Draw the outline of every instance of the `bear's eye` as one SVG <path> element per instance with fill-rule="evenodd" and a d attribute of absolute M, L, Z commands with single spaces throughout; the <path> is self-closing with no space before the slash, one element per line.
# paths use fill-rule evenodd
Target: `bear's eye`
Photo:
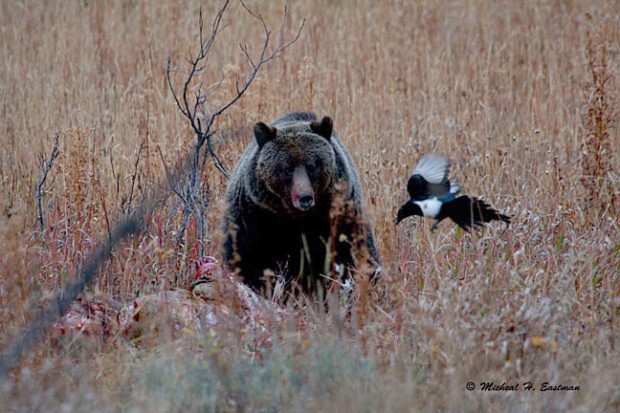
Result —
<path fill-rule="evenodd" d="M 278 178 L 286 178 L 289 174 L 288 169 L 282 166 L 280 166 L 276 168 L 275 173 Z"/>
<path fill-rule="evenodd" d="M 306 167 L 309 174 L 314 174 L 320 171 L 323 167 L 323 161 L 320 159 L 316 159 Z"/>

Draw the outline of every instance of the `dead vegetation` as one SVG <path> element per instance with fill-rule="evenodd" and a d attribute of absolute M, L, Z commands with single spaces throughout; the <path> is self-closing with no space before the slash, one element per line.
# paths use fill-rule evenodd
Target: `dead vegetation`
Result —
<path fill-rule="evenodd" d="M 0 386 L 0 398 L 8 411 L 70 410 L 77 411 L 442 411 L 612 411 L 620 409 L 618 341 L 620 329 L 620 276 L 618 83 L 619 17 L 613 1 L 516 4 L 512 2 L 317 2 L 290 2 L 283 34 L 293 39 L 303 18 L 308 19 L 297 43 L 261 69 L 242 98 L 217 120 L 211 142 L 226 169 L 231 170 L 251 136 L 251 126 L 293 110 L 312 110 L 335 118 L 335 127 L 358 165 L 384 266 L 377 290 L 357 301 L 350 319 L 311 305 L 293 310 L 271 328 L 269 341 L 235 317 L 203 332 L 186 329 L 176 341 L 165 331 L 142 344 L 118 337 L 103 345 L 79 334 L 42 339 Z M 0 212 L 0 348 L 5 349 L 55 293 L 72 280 L 93 247 L 111 237 L 113 225 L 137 207 L 185 155 L 197 138 L 176 106 L 166 80 L 167 59 L 183 63 L 198 35 L 196 23 L 201 5 L 206 21 L 215 17 L 222 4 L 115 2 L 2 3 L 0 47 Z M 131 237 L 112 252 L 84 299 L 111 297 L 121 306 L 130 306 L 137 298 L 190 285 L 201 251 L 219 257 L 219 223 L 226 178 L 208 161 L 201 181 L 209 198 L 204 228 L 195 215 L 189 218 L 179 243 L 183 204 L 173 195 L 158 202 L 142 234 Z M 446 224 L 431 234 L 428 222 L 413 219 L 396 230 L 393 217 L 406 197 L 405 182 L 420 155 L 435 149 L 455 160 L 453 174 L 467 193 L 482 197 L 514 217 L 511 226 L 493 225 L 470 236 Z M 232 2 L 210 57 L 219 69 L 206 77 L 205 86 L 221 84 L 208 98 L 218 104 L 235 94 L 235 80 L 247 73 L 247 61 L 238 44 L 260 51 L 264 30 L 240 3 Z M 533 383 L 538 391 L 496 392 L 466 391 L 466 382 Z M 280 28 L 283 2 L 247 3 L 249 9 L 259 11 L 268 27 Z M 538 392 L 544 382 L 581 386 L 579 391 Z M 41 187 L 42 178 L 58 137 L 58 153 Z"/>
<path fill-rule="evenodd" d="M 611 214 L 614 219 L 618 220 L 618 171 L 614 172 L 611 134 L 617 133 L 618 117 L 618 110 L 614 101 L 614 93 L 617 86 L 615 74 L 609 64 L 609 54 L 612 46 L 608 38 L 610 29 L 604 24 L 600 26 L 594 21 L 592 16 L 588 14 L 587 19 L 592 27 L 586 32 L 585 49 L 589 76 L 585 82 L 584 99 L 586 103 L 582 121 L 584 140 L 582 145 L 581 164 L 583 170 L 582 183 L 587 192 L 585 200 L 588 206 L 600 214 L 593 214 L 594 219 Z"/>

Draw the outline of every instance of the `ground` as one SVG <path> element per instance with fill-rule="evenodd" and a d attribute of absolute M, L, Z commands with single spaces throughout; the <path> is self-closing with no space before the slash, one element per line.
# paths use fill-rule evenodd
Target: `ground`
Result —
<path fill-rule="evenodd" d="M 618 82 L 620 23 L 614 1 L 577 2 L 422 2 L 290 2 L 284 32 L 291 36 L 306 17 L 300 40 L 263 68 L 245 96 L 218 121 L 213 145 L 229 172 L 252 136 L 252 125 L 294 110 L 311 110 L 334 118 L 337 130 L 358 166 L 383 263 L 382 277 L 374 288 L 359 287 L 350 311 L 335 302 L 328 308 L 310 303 L 273 309 L 278 317 L 250 321 L 234 294 L 221 294 L 220 321 L 200 330 L 176 323 L 163 309 L 156 325 L 146 323 L 137 334 L 88 335 L 72 330 L 50 332 L 25 354 L 0 386 L 0 398 L 7 411 L 349 411 L 422 412 L 619 411 L 620 241 Z M 193 143 L 194 136 L 176 107 L 165 80 L 167 58 L 179 66 L 197 46 L 199 2 L 152 4 L 140 1 L 30 3 L 2 1 L 0 5 L 0 192 L 0 348 L 5 349 L 74 276 L 94 246 L 107 239 L 117 219 L 137 207 Z M 168 291 L 186 300 L 202 254 L 221 258 L 219 224 L 226 178 L 210 164 L 202 179 L 207 204 L 206 240 L 199 249 L 197 221 L 192 220 L 180 244 L 176 241 L 183 208 L 174 194 L 156 206 L 144 232 L 118 245 L 79 304 L 96 316 L 102 307 L 127 308 Z M 513 219 L 510 226 L 495 223 L 467 235 L 446 221 L 431 233 L 431 222 L 415 218 L 394 226 L 396 211 L 406 198 L 406 181 L 422 153 L 440 151 L 453 159 L 453 176 L 467 194 L 482 198 Z M 245 74 L 240 41 L 257 53 L 263 28 L 234 1 L 217 42 L 204 85 L 215 85 L 224 73 L 224 82 L 212 95 L 214 102 L 231 95 L 236 74 Z M 48 159 L 57 135 L 60 153 L 42 187 L 43 226 L 39 220 L 36 193 L 42 175 L 39 154 Z M 248 2 L 277 33 L 284 6 L 283 2 Z M 208 28 L 219 4 L 202 5 Z M 576 390 L 541 391 L 543 384 L 580 387 Z M 155 314 L 167 304 L 153 299 Z"/>

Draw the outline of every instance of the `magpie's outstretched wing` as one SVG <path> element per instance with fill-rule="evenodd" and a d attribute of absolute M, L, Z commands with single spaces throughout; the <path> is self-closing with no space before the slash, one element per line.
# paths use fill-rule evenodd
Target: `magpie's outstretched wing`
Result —
<path fill-rule="evenodd" d="M 412 175 L 421 175 L 429 184 L 443 184 L 448 181 L 449 171 L 451 163 L 449 158 L 439 153 L 427 153 L 419 161 Z"/>
<path fill-rule="evenodd" d="M 484 224 L 493 220 L 497 220 L 510 223 L 510 217 L 500 213 L 487 204 L 485 201 L 475 198 L 467 196 L 461 196 L 450 202 L 444 204 L 440 213 L 442 219 L 447 217 L 451 218 L 454 222 L 462 228 L 467 231 L 472 227 L 476 228 Z"/>
<path fill-rule="evenodd" d="M 422 157 L 415 168 L 407 186 L 408 192 L 412 200 L 423 200 L 433 198 L 452 198 L 451 194 L 456 194 L 459 190 L 458 186 L 449 182 L 449 172 L 451 163 L 449 158 L 438 153 L 428 153 Z"/>

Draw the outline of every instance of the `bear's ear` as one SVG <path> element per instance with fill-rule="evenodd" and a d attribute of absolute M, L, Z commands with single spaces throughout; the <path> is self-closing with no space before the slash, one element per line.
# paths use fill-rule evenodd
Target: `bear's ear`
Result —
<path fill-rule="evenodd" d="M 331 138 L 333 129 L 333 121 L 330 117 L 326 116 L 321 119 L 321 122 L 315 121 L 310 124 L 310 126 L 312 131 L 328 140 Z"/>
<path fill-rule="evenodd" d="M 275 139 L 277 132 L 275 128 L 269 126 L 262 122 L 260 122 L 254 125 L 254 131 L 255 137 L 260 148 L 262 148 L 264 145 L 266 143 L 273 139 Z"/>

